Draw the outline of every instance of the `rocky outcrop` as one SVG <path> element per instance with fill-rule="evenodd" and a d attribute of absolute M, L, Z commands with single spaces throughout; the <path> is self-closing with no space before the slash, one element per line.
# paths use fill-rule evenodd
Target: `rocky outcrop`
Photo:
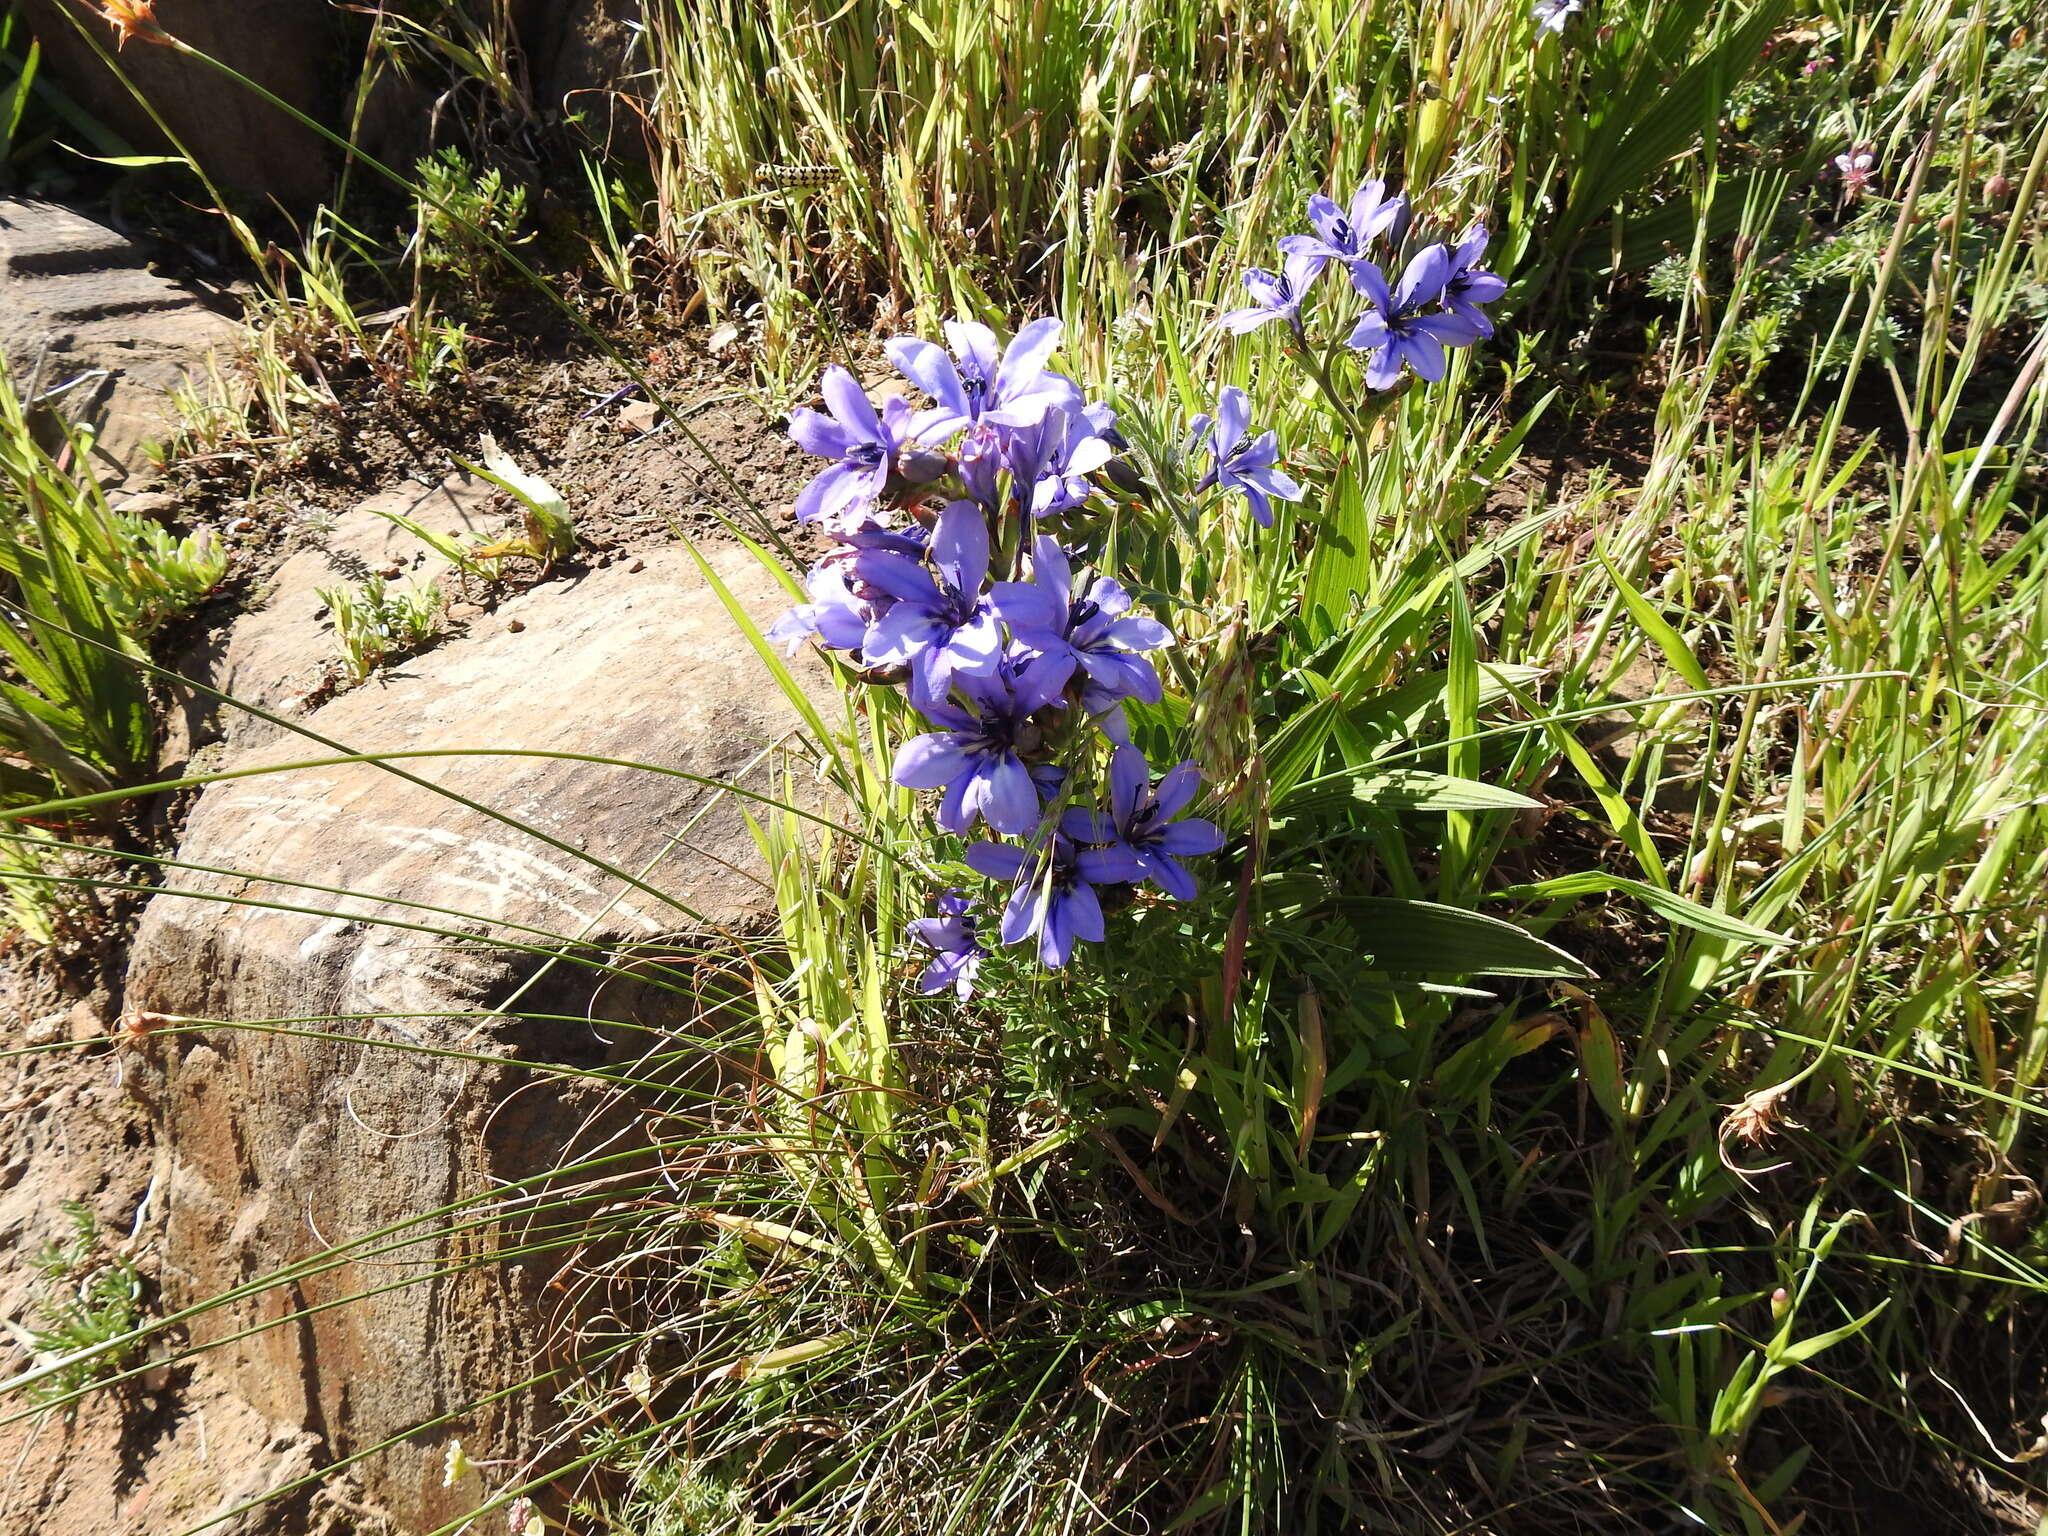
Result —
<path fill-rule="evenodd" d="M 216 185 L 304 211 L 329 196 L 340 155 L 332 142 L 192 55 L 137 38 L 115 55 L 126 84 L 108 68 L 86 33 L 112 53 L 115 35 L 108 23 L 73 0 L 28 0 L 27 11 L 44 49 L 44 68 L 76 100 L 135 147 L 157 153 L 174 150 L 153 116 L 135 98 L 137 90 Z M 400 71 L 372 46 L 365 16 L 318 0 L 155 0 L 156 24 L 197 52 L 221 61 L 315 120 L 343 130 L 359 128 L 358 146 L 401 172 L 449 135 L 435 127 L 449 82 L 427 70 Z M 639 137 L 635 115 L 619 110 L 613 93 L 635 90 L 637 37 L 645 24 L 643 0 L 507 0 L 496 17 L 504 52 L 497 59 L 517 99 L 500 104 L 550 125 L 572 115 L 615 151 L 634 152 Z"/>
<path fill-rule="evenodd" d="M 204 378 L 209 352 L 229 347 L 237 328 L 200 293 L 148 271 L 143 250 L 111 229 L 54 204 L 0 199 L 0 348 L 23 395 L 45 396 L 66 420 L 91 425 L 96 435 L 97 471 L 112 484 L 133 468 L 143 442 L 163 437 L 177 422 L 173 392 L 190 377 Z"/>
<path fill-rule="evenodd" d="M 337 158 L 324 138 L 193 56 L 137 38 L 115 51 L 115 33 L 105 20 L 74 0 L 29 0 L 25 10 L 44 50 L 44 68 L 82 107 L 138 148 L 157 153 L 173 149 L 157 125 L 158 116 L 217 185 L 306 208 L 328 195 Z M 157 26 L 198 52 L 219 60 L 318 121 L 334 120 L 347 99 L 346 61 L 361 58 L 360 24 L 323 0 L 155 0 Z M 94 42 L 113 55 L 125 82 L 104 62 Z"/>
<path fill-rule="evenodd" d="M 260 1419 L 317 1434 L 323 1463 L 398 1439 L 356 1468 L 367 1498 L 408 1529 L 427 1529 L 472 1507 L 475 1488 L 443 1490 L 440 1458 L 451 1435 L 480 1457 L 519 1456 L 541 1442 L 555 1411 L 546 1341 L 562 1247 L 506 1258 L 500 1250 L 531 1239 L 528 1214 L 507 1188 L 602 1140 L 631 1145 L 631 1116 L 603 1090 L 544 1070 L 637 1058 L 649 1037 L 582 1021 L 617 1018 L 687 1043 L 692 1012 L 548 954 L 630 956 L 634 946 L 757 925 L 771 901 L 738 803 L 704 782 L 579 761 L 479 754 L 300 767 L 213 784 L 191 811 L 175 871 L 143 915 L 128 979 L 129 1009 L 323 1032 L 332 1040 L 232 1028 L 160 1039 L 140 1053 L 133 1080 L 155 1120 L 167 1304 L 215 1295 L 301 1260 L 312 1270 L 204 1317 L 194 1336 L 223 1343 L 215 1364 Z M 303 726 L 356 752 L 526 748 L 624 758 L 769 790 L 766 762 L 794 716 L 685 551 L 671 546 L 512 597 L 463 637 L 303 715 Z M 781 588 L 747 551 L 727 546 L 708 557 L 750 611 L 763 618 L 783 603 Z M 318 742 L 272 735 L 231 760 L 243 769 L 334 755 Z M 409 1221 L 330 1268 L 323 1254 Z"/>

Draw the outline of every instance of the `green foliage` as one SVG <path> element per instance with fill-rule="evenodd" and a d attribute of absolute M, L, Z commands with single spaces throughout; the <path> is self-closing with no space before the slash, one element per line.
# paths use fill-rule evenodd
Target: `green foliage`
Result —
<path fill-rule="evenodd" d="M 433 583 L 410 583 L 397 587 L 374 575 L 359 582 L 319 590 L 317 594 L 328 607 L 341 657 L 344 681 L 351 685 L 363 683 L 386 664 L 424 648 L 442 631 L 445 594 Z"/>
<path fill-rule="evenodd" d="M 135 630 L 139 594 L 159 587 L 159 574 L 141 567 L 142 554 L 107 516 L 99 490 L 88 475 L 65 470 L 32 436 L 20 401 L 0 371 L 0 472 L 9 501 L 0 508 L 0 571 L 9 589 L 0 614 L 0 654 L 0 800 L 18 804 L 47 797 L 53 787 L 84 794 L 133 780 L 147 764 L 151 725 L 146 689 L 133 660 L 141 654 Z"/>
<path fill-rule="evenodd" d="M 91 1383 L 118 1374 L 140 1345 L 130 1338 L 143 1317 L 144 1281 L 131 1262 L 104 1242 L 90 1207 L 81 1201 L 67 1201 L 62 1207 L 74 1230 L 68 1242 L 48 1244 L 29 1261 L 40 1277 L 34 1325 L 27 1333 L 30 1350 L 39 1358 L 62 1363 L 35 1388 L 38 1400 L 51 1403 L 74 1396 Z M 87 1358 L 72 1361 L 69 1357 L 91 1350 Z"/>
<path fill-rule="evenodd" d="M 521 232 L 527 220 L 528 188 L 509 181 L 496 165 L 479 173 L 461 150 L 451 146 L 418 160 L 414 170 L 420 192 L 412 251 L 423 284 L 446 282 L 466 293 L 472 302 L 485 303 L 506 276 L 505 251 L 531 237 Z"/>

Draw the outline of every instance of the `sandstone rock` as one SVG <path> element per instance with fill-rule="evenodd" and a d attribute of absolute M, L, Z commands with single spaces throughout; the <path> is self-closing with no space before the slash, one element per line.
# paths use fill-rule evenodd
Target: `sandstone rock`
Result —
<path fill-rule="evenodd" d="M 184 380 L 204 375 L 207 354 L 232 342 L 236 324 L 207 306 L 195 291 L 146 271 L 142 249 L 110 229 L 53 204 L 0 200 L 0 347 L 23 394 L 46 392 L 75 379 L 84 380 L 53 399 L 66 418 L 94 426 L 102 476 L 112 483 L 137 466 L 141 444 L 163 436 L 178 422 L 171 394 Z"/>
<path fill-rule="evenodd" d="M 406 580 L 431 581 L 447 571 L 450 563 L 385 513 L 403 517 L 430 532 L 469 541 L 498 534 L 508 523 L 491 484 L 465 474 L 452 474 L 430 485 L 406 482 L 366 499 L 334 522 L 323 535 L 289 557 L 269 576 L 260 606 L 238 619 L 225 640 L 206 641 L 206 649 L 180 658 L 179 670 L 275 714 L 296 715 L 307 698 L 319 692 L 340 653 L 319 593 L 395 567 Z M 196 749 L 224 740 L 231 747 L 245 746 L 278 734 L 279 728 L 192 691 L 175 688 L 166 744 L 158 756 L 167 771 L 184 767 Z"/>
<path fill-rule="evenodd" d="M 212 179 L 225 187 L 308 208 L 329 192 L 333 158 L 325 139 L 205 64 L 170 48 L 133 41 L 119 51 L 120 67 Z M 360 53 L 347 36 L 361 27 L 322 0 L 156 0 L 155 14 L 160 27 L 199 51 L 226 64 L 318 120 L 331 120 L 346 98 L 346 78 L 336 76 L 335 60 Z M 170 151 L 149 113 L 101 61 L 72 20 L 98 30 L 99 41 L 111 47 L 112 29 L 89 11 L 64 12 L 67 0 L 30 0 L 26 13 L 44 48 L 44 69 L 72 98 L 140 150 Z"/>
<path fill-rule="evenodd" d="M 165 1231 L 163 1286 L 169 1304 L 213 1294 L 280 1265 L 549 1169 L 605 1109 L 605 1094 L 523 1070 L 514 1060 L 587 1063 L 642 1049 L 626 1031 L 610 1043 L 579 1021 L 586 1008 L 685 1033 L 691 1021 L 659 1012 L 660 993 L 618 998 L 566 963 L 521 993 L 542 959 L 489 942 L 507 936 L 551 951 L 574 940 L 608 946 L 757 923 L 770 898 L 737 806 L 688 781 L 570 761 L 474 756 L 411 760 L 400 767 L 552 835 L 559 847 L 368 763 L 304 769 L 212 785 L 193 808 L 179 857 L 234 874 L 178 872 L 142 916 L 128 980 L 127 1007 L 215 1020 L 318 1019 L 344 1043 L 227 1030 L 148 1041 L 129 1074 L 156 1117 Z M 310 713 L 308 727 L 355 750 L 525 746 L 635 759 L 770 787 L 757 756 L 792 727 L 792 713 L 682 549 L 655 550 L 639 576 L 617 569 L 547 583 L 501 606 L 526 624 L 461 637 Z M 504 1264 L 486 1251 L 517 1234 L 517 1216 L 453 1237 L 430 1221 L 415 1246 L 318 1273 L 206 1318 L 204 1338 L 353 1296 L 358 1299 L 227 1346 L 220 1357 L 230 1383 L 264 1419 L 317 1432 L 330 1458 L 368 1447 L 541 1372 L 557 1252 Z M 515 1456 L 532 1447 L 554 1414 L 550 1389 L 535 1386 L 426 1432 L 362 1464 L 365 1493 L 409 1529 L 427 1529 L 468 1509 L 475 1490 L 440 1488 L 440 1450 L 454 1433 L 479 1457 Z M 713 565 L 760 619 L 782 606 L 780 589 L 743 549 L 713 552 Z M 303 761 L 327 750 L 295 737 L 246 749 L 241 764 Z M 578 1023 L 463 1017 L 514 996 L 531 1012 L 579 1015 Z M 640 873 L 670 899 L 627 888 L 568 849 Z M 314 908 L 310 913 L 218 904 L 208 894 Z M 482 1062 L 380 1047 L 418 1045 L 484 1054 Z M 363 894 L 336 897 L 273 883 L 270 875 Z"/>
<path fill-rule="evenodd" d="M 579 118 L 587 131 L 612 153 L 629 156 L 645 151 L 639 115 L 621 108 L 617 93 L 635 90 L 637 38 L 646 24 L 641 0 L 527 0 L 519 26 L 537 62 L 534 104 L 543 114 Z"/>

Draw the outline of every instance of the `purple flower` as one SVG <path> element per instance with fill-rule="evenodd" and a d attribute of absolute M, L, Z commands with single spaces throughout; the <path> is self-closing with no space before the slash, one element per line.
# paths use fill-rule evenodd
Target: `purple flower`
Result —
<path fill-rule="evenodd" d="M 836 365 L 824 371 L 820 387 L 830 415 L 804 407 L 791 415 L 789 437 L 809 453 L 839 461 L 813 478 L 797 496 L 794 510 L 799 523 L 822 519 L 835 527 L 879 497 L 891 475 L 897 455 L 908 440 L 911 409 L 906 401 L 892 397 L 879 415 L 852 375 Z"/>
<path fill-rule="evenodd" d="M 1048 435 L 1056 418 L 1065 425 L 1050 453 L 1042 456 L 1031 497 L 1031 514 L 1041 518 L 1083 504 L 1096 490 L 1088 477 L 1108 465 L 1118 451 L 1109 438 L 1114 431 L 1114 412 L 1104 404 L 1090 404 L 1081 412 L 1071 413 L 1055 408 L 1043 418 Z"/>
<path fill-rule="evenodd" d="M 988 877 L 1015 883 L 1001 920 L 1000 935 L 1003 944 L 1016 944 L 1036 934 L 1040 959 L 1049 969 L 1064 967 L 1078 939 L 1099 943 L 1104 937 L 1103 913 L 1093 885 L 1142 879 L 1144 872 L 1133 855 L 1121 848 L 1079 849 L 1070 839 L 1056 834 L 1049 843 L 1027 848 L 985 842 L 971 845 L 964 854 L 970 866 Z"/>
<path fill-rule="evenodd" d="M 1064 498 L 1074 453 L 1080 454 L 1081 476 L 1107 462 L 1110 453 L 1105 443 L 1098 449 L 1086 446 L 1095 441 L 1092 426 L 1080 412 L 1053 405 L 1032 423 L 1006 428 L 1002 433 L 1002 463 L 1010 473 L 1012 493 L 1024 507 L 1036 512 L 1042 499 L 1046 512 L 1075 503 Z M 1092 489 L 1082 477 L 1082 497 Z"/>
<path fill-rule="evenodd" d="M 1571 15 L 1580 12 L 1583 7 L 1583 0 L 1536 0 L 1533 11 L 1539 30 L 1561 35 Z"/>
<path fill-rule="evenodd" d="M 1212 467 L 1197 484 L 1197 491 L 1216 485 L 1244 496 L 1256 521 L 1265 528 L 1273 525 L 1272 499 L 1300 500 L 1304 492 L 1297 482 L 1276 467 L 1279 452 L 1276 434 L 1270 429 L 1247 442 L 1249 409 L 1244 391 L 1229 385 L 1222 390 L 1214 418 L 1202 413 L 1191 422 L 1190 452 L 1206 444 L 1213 458 Z"/>
<path fill-rule="evenodd" d="M 1135 746 L 1122 746 L 1111 757 L 1109 815 L 1076 808 L 1063 815 L 1060 831 L 1077 842 L 1100 843 L 1127 850 L 1154 883 L 1177 900 L 1190 900 L 1196 895 L 1196 884 L 1178 859 L 1215 852 L 1224 843 L 1223 833 L 1211 822 L 1196 818 L 1174 820 L 1195 795 L 1201 779 L 1193 762 L 1183 762 L 1163 776 L 1155 789 L 1151 787 L 1149 762 Z"/>
<path fill-rule="evenodd" d="M 1063 405 L 1079 411 L 1083 399 L 1072 381 L 1047 370 L 1047 360 L 1060 343 L 1061 322 L 1048 316 L 1021 327 L 1005 351 L 990 328 L 975 322 L 949 321 L 944 328 L 955 355 L 922 338 L 902 337 L 889 341 L 883 350 L 900 371 L 932 397 L 935 404 L 912 419 L 912 435 L 931 441 L 940 441 L 963 428 L 985 420 L 1001 426 L 1035 423 L 1049 406 Z"/>
<path fill-rule="evenodd" d="M 991 595 L 994 609 L 1010 627 L 1015 645 L 1045 665 L 1047 682 L 1062 689 L 1077 669 L 1083 671 L 1099 697 L 1088 713 L 1099 714 L 1124 697 L 1156 703 L 1162 696 L 1161 683 L 1150 662 L 1138 653 L 1162 647 L 1173 641 L 1172 631 L 1147 614 L 1130 612 L 1134 601 L 1122 585 L 1109 577 L 1097 577 L 1083 597 L 1075 598 L 1069 557 L 1054 538 L 1041 534 L 1034 547 L 1034 581 L 997 583 Z"/>
<path fill-rule="evenodd" d="M 1496 301 L 1506 290 L 1507 284 L 1503 278 L 1478 266 L 1490 241 L 1490 235 L 1483 225 L 1473 224 L 1452 254 L 1452 271 L 1442 290 L 1441 299 L 1447 311 L 1468 323 L 1481 338 L 1494 336 L 1495 330 L 1492 321 L 1478 306 Z"/>
<path fill-rule="evenodd" d="M 1480 335 L 1470 319 L 1458 314 L 1429 310 L 1438 302 L 1452 276 L 1454 259 L 1447 245 L 1433 244 L 1416 255 L 1404 272 L 1397 288 L 1391 291 L 1377 264 L 1362 261 L 1351 269 L 1353 284 L 1371 303 L 1345 344 L 1372 355 L 1365 380 L 1372 389 L 1388 389 L 1399 379 L 1404 363 L 1427 381 L 1441 380 L 1447 368 L 1446 347 L 1468 344 Z"/>
<path fill-rule="evenodd" d="M 1243 273 L 1243 283 L 1255 301 L 1251 306 L 1229 311 L 1217 317 L 1217 326 L 1234 334 L 1245 334 L 1276 319 L 1283 320 L 1298 337 L 1304 333 L 1299 310 L 1328 257 L 1315 252 L 1296 251 L 1287 254 L 1279 274 L 1255 267 Z"/>
<path fill-rule="evenodd" d="M 928 718 L 942 729 L 906 740 L 897 750 L 892 773 L 895 782 L 908 788 L 944 790 L 935 820 L 943 831 L 965 833 L 979 817 L 1000 834 L 1022 835 L 1036 829 L 1041 811 L 1038 787 L 1022 756 L 1042 746 L 1042 733 L 1029 717 L 1057 697 L 1057 690 L 1045 688 L 1043 670 L 1028 666 L 1014 676 L 1001 669 L 993 677 L 964 679 L 961 688 L 973 710 L 946 700 L 927 701 L 920 706 Z"/>
<path fill-rule="evenodd" d="M 943 892 L 936 901 L 940 916 L 915 919 L 908 926 L 914 940 L 936 954 L 918 978 L 918 991 L 929 996 L 951 988 L 963 1002 L 973 994 L 972 980 L 987 952 L 976 939 L 977 919 L 972 915 L 970 902 L 959 890 Z"/>
<path fill-rule="evenodd" d="M 1310 198 L 1307 211 L 1316 234 L 1287 236 L 1278 243 L 1284 252 L 1321 258 L 1319 262 L 1337 261 L 1346 265 L 1365 258 L 1370 243 L 1384 234 L 1397 243 L 1407 222 L 1408 204 L 1404 196 L 1387 197 L 1385 180 L 1375 178 L 1366 182 L 1354 192 L 1348 211 L 1321 193 Z"/>
<path fill-rule="evenodd" d="M 982 510 L 970 501 L 954 501 L 938 515 L 930 538 L 930 565 L 890 548 L 863 549 L 854 564 L 859 576 L 895 600 L 870 624 L 861 646 L 866 660 L 877 665 L 909 664 L 915 698 L 922 704 L 945 699 L 955 677 L 988 677 L 996 671 L 1002 656 L 1002 637 L 993 611 L 983 590 L 990 558 L 989 536 Z"/>
<path fill-rule="evenodd" d="M 862 599 L 847 582 L 848 570 L 844 563 L 827 558 L 812 570 L 806 584 L 811 601 L 791 607 L 768 631 L 767 639 L 783 644 L 786 656 L 794 653 L 804 638 L 815 635 L 828 649 L 852 651 L 861 649 L 869 626 L 879 610 L 877 606 Z"/>
<path fill-rule="evenodd" d="M 959 478 L 968 495 L 993 518 L 1002 512 L 999 490 L 1010 433 L 992 424 L 978 423 L 963 434 L 955 447 L 955 456 Z"/>

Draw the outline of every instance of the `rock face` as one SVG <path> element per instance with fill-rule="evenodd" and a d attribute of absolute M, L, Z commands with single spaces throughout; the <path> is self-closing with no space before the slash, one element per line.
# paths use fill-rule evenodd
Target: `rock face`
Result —
<path fill-rule="evenodd" d="M 557 758 L 421 757 L 393 765 L 445 792 L 366 762 L 305 768 L 213 784 L 193 807 L 179 857 L 222 873 L 176 872 L 144 912 L 129 971 L 128 1008 L 219 1021 L 301 1020 L 341 1041 L 223 1030 L 151 1041 L 135 1080 L 155 1119 L 166 1226 L 163 1288 L 169 1305 L 214 1295 L 289 1262 L 309 1261 L 309 1272 L 196 1322 L 202 1342 L 351 1297 L 349 1302 L 224 1345 L 219 1366 L 260 1419 L 319 1435 L 322 1464 L 429 1426 L 357 1467 L 366 1498 L 408 1529 L 429 1529 L 474 1507 L 476 1489 L 440 1487 L 445 1441 L 458 1435 L 475 1457 L 515 1456 L 536 1444 L 555 1414 L 550 1385 L 518 1386 L 551 1365 L 543 1346 L 561 1250 L 505 1261 L 493 1252 L 527 1230 L 501 1183 L 546 1172 L 570 1149 L 623 1129 L 601 1092 L 518 1064 L 604 1062 L 611 1046 L 579 1016 L 623 1017 L 600 977 L 542 956 L 577 944 L 605 948 L 757 924 L 771 902 L 734 799 L 684 779 Z M 506 602 L 471 633 L 309 713 L 304 726 L 355 751 L 530 748 L 632 759 L 770 790 L 762 756 L 795 722 L 778 690 L 684 550 L 664 547 L 636 563 L 553 580 Z M 710 562 L 758 620 L 782 606 L 782 590 L 744 549 L 721 548 Z M 305 738 L 274 736 L 240 750 L 238 768 L 333 755 Z M 322 1268 L 322 1253 L 411 1219 L 368 1253 Z M 476 1010 L 509 1007 L 578 1018 L 476 1020 Z M 636 1019 L 687 1036 L 689 1020 L 654 1012 Z M 310 910 L 223 905 L 209 895 Z"/>
<path fill-rule="evenodd" d="M 18 391 L 48 392 L 74 379 L 83 380 L 52 400 L 68 419 L 94 426 L 103 479 L 118 483 L 144 441 L 164 435 L 177 420 L 171 394 L 186 377 L 203 374 L 208 353 L 231 342 L 235 323 L 206 305 L 198 293 L 147 271 L 142 249 L 115 232 L 54 204 L 0 200 L 0 352 L 9 362 Z"/>
<path fill-rule="evenodd" d="M 200 61 L 163 46 L 133 39 L 118 51 L 119 66 L 216 184 L 305 208 L 329 193 L 334 159 L 324 138 Z M 298 109 L 326 122 L 346 99 L 347 79 L 336 71 L 336 62 L 362 54 L 349 18 L 320 0 L 157 0 L 154 16 L 164 31 L 253 80 Z M 168 152 L 169 148 L 153 120 L 79 32 L 82 24 L 112 53 L 114 30 L 98 16 L 68 0 L 28 0 L 27 15 L 44 49 L 45 68 L 82 106 L 140 150 Z"/>
<path fill-rule="evenodd" d="M 339 153 L 326 139 L 194 57 L 137 38 L 119 50 L 118 63 L 217 186 L 303 210 L 330 196 Z M 322 0 L 155 0 L 155 19 L 166 32 L 234 69 L 318 121 L 346 131 L 354 109 L 354 70 L 368 50 L 369 27 L 361 18 Z M 522 106 L 548 124 L 574 113 L 615 150 L 634 152 L 633 114 L 619 112 L 612 93 L 632 88 L 638 30 L 644 25 L 643 0 L 507 0 L 492 12 L 495 25 L 507 25 L 505 65 L 529 98 Z M 172 148 L 152 119 L 79 33 L 81 24 L 111 51 L 114 29 L 73 0 L 28 0 L 26 11 L 44 49 L 44 68 L 77 102 L 139 149 L 166 153 Z M 370 105 L 358 144 L 402 173 L 435 143 L 431 121 L 445 80 L 403 78 L 381 59 L 366 83 Z"/>
<path fill-rule="evenodd" d="M 431 484 L 407 481 L 366 499 L 337 520 L 322 537 L 287 557 L 266 581 L 262 606 L 239 617 L 224 639 L 209 637 L 206 652 L 181 658 L 181 670 L 200 676 L 212 687 L 268 711 L 294 715 L 304 698 L 323 691 L 338 652 L 321 592 L 380 573 L 397 586 L 433 581 L 448 571 L 449 563 L 393 518 L 401 518 L 433 534 L 473 543 L 507 533 L 510 521 L 498 504 L 503 498 L 489 482 L 458 472 Z M 167 770 L 184 767 L 196 749 L 224 741 L 231 750 L 275 737 L 281 729 L 246 712 L 216 707 L 211 699 L 177 687 L 169 736 L 162 755 Z M 399 681 L 413 673 L 413 663 L 399 667 Z"/>

